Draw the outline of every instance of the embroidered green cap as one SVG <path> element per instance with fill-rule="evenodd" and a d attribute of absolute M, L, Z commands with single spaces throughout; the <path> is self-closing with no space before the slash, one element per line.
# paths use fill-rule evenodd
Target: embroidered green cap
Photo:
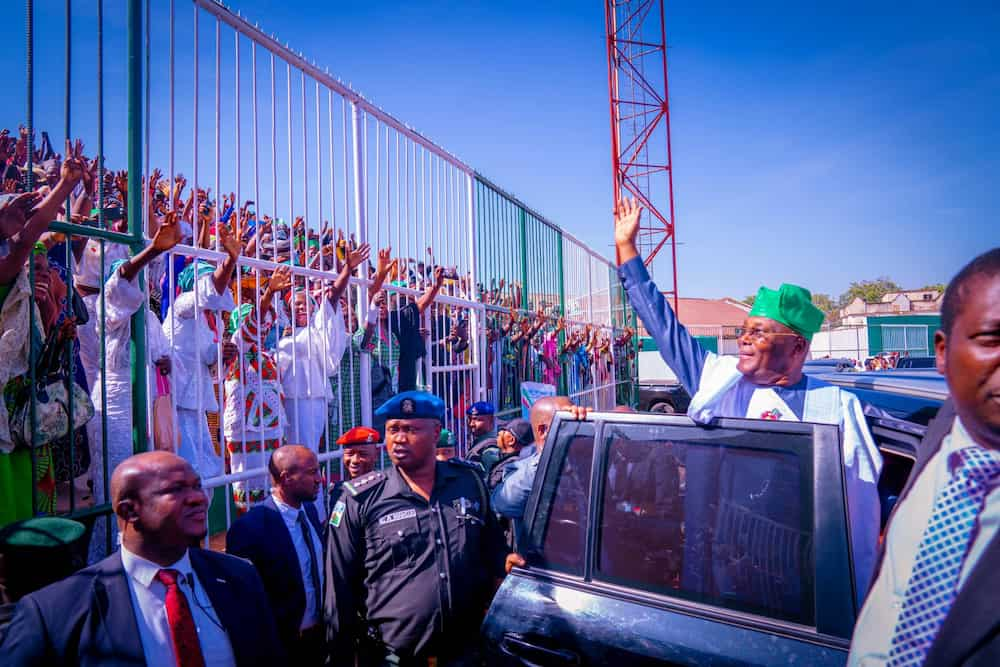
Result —
<path fill-rule="evenodd" d="M 815 333 L 819 331 L 825 316 L 822 310 L 813 305 L 810 291 L 798 285 L 782 284 L 777 291 L 763 286 L 759 289 L 749 316 L 768 318 L 787 326 L 810 341 Z"/>

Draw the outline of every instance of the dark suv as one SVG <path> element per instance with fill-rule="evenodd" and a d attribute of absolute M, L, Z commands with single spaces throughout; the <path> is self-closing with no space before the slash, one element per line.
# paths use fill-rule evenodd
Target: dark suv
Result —
<path fill-rule="evenodd" d="M 850 560 L 840 433 L 835 425 L 723 418 L 707 428 L 680 415 L 594 413 L 584 422 L 556 420 L 544 449 L 518 545 L 529 566 L 515 569 L 499 589 L 482 628 L 496 665 L 770 665 L 774 664 L 843 665 L 860 601 L 856 599 Z M 884 519 L 908 476 L 924 426 L 879 411 L 868 420 L 884 459 L 879 485 Z"/>

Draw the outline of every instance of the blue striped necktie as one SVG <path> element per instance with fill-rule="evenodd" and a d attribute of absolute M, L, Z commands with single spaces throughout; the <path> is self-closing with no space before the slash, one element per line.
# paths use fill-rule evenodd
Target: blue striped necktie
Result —
<path fill-rule="evenodd" d="M 892 637 L 889 663 L 890 667 L 908 667 L 922 664 L 957 595 L 957 586 L 966 554 L 973 541 L 978 526 L 977 521 L 986 497 L 995 485 L 1000 475 L 1000 453 L 975 446 L 953 452 L 948 459 L 950 480 L 936 497 L 933 511 L 922 538 L 904 596 L 903 606 Z"/>

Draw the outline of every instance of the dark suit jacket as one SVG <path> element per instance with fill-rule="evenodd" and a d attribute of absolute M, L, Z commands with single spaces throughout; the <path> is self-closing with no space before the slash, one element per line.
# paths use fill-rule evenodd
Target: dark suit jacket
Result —
<path fill-rule="evenodd" d="M 227 535 L 227 552 L 251 561 L 259 573 L 276 619 L 279 636 L 287 648 L 297 637 L 306 605 L 305 590 L 298 558 L 288 529 L 272 497 L 268 497 L 264 502 L 255 506 L 245 515 L 232 524 Z M 319 545 L 321 551 L 325 543 L 323 528 L 313 503 L 304 503 L 304 508 L 321 541 Z M 322 610 L 323 591 L 319 591 L 317 602 Z"/>
<path fill-rule="evenodd" d="M 997 535 L 989 544 L 966 579 L 927 656 L 924 667 L 950 667 L 960 665 L 968 667 L 994 667 L 1000 664 L 1000 551 L 1000 535 Z M 890 524 L 895 518 L 896 512 L 933 455 L 940 450 L 943 440 L 950 432 L 956 415 L 950 399 L 944 404 L 936 417 L 930 424 L 921 445 L 915 465 L 889 519 Z M 877 577 L 884 554 L 884 546 L 879 554 L 875 570 Z"/>
<path fill-rule="evenodd" d="M 0 661 L 6 667 L 66 665 L 145 665 L 145 659 L 127 578 L 120 555 L 118 551 L 104 560 L 22 599 L 0 647 Z M 193 548 L 188 552 L 192 566 L 228 636 L 238 665 L 284 665 L 285 658 L 259 577 L 250 563 L 220 553 Z"/>

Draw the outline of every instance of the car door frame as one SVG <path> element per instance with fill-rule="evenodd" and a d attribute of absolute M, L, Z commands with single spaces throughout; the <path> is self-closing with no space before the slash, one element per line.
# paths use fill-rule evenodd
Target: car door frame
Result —
<path fill-rule="evenodd" d="M 693 616 L 846 651 L 857 614 L 850 553 L 841 439 L 837 425 L 725 418 L 706 426 L 696 423 L 686 416 L 633 413 L 591 413 L 586 421 L 596 422 L 590 485 L 586 550 L 582 577 L 553 570 L 530 568 L 518 573 L 548 579 L 555 583 Z M 814 626 L 808 626 L 661 594 L 624 587 L 594 579 L 596 567 L 596 527 L 600 517 L 607 449 L 605 425 L 614 423 L 682 426 L 697 429 L 732 429 L 812 435 L 814 556 Z M 545 475 L 550 474 L 549 465 L 562 423 L 568 421 L 558 414 L 551 427 L 539 466 L 546 473 L 537 476 L 525 511 L 527 535 L 534 534 Z"/>

